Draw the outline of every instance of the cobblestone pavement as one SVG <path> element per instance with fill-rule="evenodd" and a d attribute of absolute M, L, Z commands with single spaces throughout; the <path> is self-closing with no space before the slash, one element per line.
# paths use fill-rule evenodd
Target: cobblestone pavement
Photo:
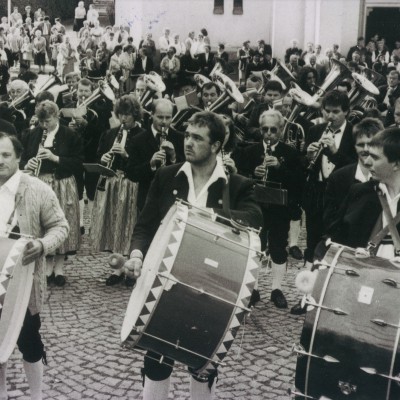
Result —
<path fill-rule="evenodd" d="M 86 234 L 79 254 L 67 261 L 66 271 L 67 283 L 64 288 L 49 286 L 47 296 L 47 302 L 41 315 L 42 321 L 41 333 L 46 347 L 48 362 L 44 375 L 44 399 L 64 400 L 75 399 L 140 399 L 142 386 L 140 374 L 142 355 L 120 347 L 120 331 L 131 290 L 122 285 L 107 288 L 104 281 L 111 271 L 106 264 L 107 254 L 91 253 Z M 289 399 L 287 389 L 293 387 L 296 363 L 296 358 L 291 352 L 291 345 L 299 341 L 304 318 L 290 315 L 288 310 L 280 310 L 274 307 L 269 300 L 270 288 L 270 270 L 262 268 L 260 278 L 260 289 L 262 300 L 247 320 L 244 332 L 241 330 L 225 360 L 226 364 L 220 371 L 216 394 L 218 399 L 254 400 L 269 399 L 283 400 Z M 8 364 L 8 386 L 10 399 L 29 399 L 29 392 L 22 366 L 20 353 L 16 349 Z M 175 370 L 171 379 L 171 389 L 169 399 L 181 400 L 188 399 L 189 377 L 184 371 Z M 291 259 L 283 290 L 291 307 L 300 297 L 294 287 L 294 278 L 302 264 Z"/>

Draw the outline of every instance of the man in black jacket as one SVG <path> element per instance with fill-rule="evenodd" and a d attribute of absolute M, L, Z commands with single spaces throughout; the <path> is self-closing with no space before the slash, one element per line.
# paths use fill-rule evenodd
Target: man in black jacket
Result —
<path fill-rule="evenodd" d="M 144 132 L 134 137 L 133 154 L 128 164 L 127 173 L 128 178 L 135 182 L 139 182 L 138 205 L 139 211 L 143 208 L 150 185 L 158 168 L 164 165 L 170 165 L 184 160 L 183 147 L 183 142 L 184 138 L 182 133 L 175 130 L 170 126 L 172 120 L 173 106 L 169 100 L 161 99 L 152 102 L 152 125 Z"/>
<path fill-rule="evenodd" d="M 131 258 L 125 263 L 124 270 L 127 275 L 138 279 L 141 273 L 142 261 L 159 226 L 161 221 L 177 198 L 181 198 L 198 207 L 212 209 L 214 213 L 237 220 L 242 224 L 246 223 L 251 226 L 258 227 L 261 219 L 261 211 L 254 198 L 254 192 L 252 182 L 236 174 L 230 175 L 228 187 L 226 187 L 228 180 L 223 167 L 217 161 L 217 154 L 220 150 L 225 136 L 225 126 L 220 117 L 210 112 L 200 112 L 191 117 L 185 136 L 185 154 L 187 162 L 160 168 L 157 172 L 150 188 L 144 208 L 135 227 L 133 238 Z M 149 352 L 149 357 L 145 357 L 143 373 L 144 381 L 143 400 L 163 400 L 168 397 L 169 379 L 172 369 L 173 361 L 164 357 L 163 362 L 155 361 L 161 357 L 156 353 Z M 190 394 L 192 399 L 200 399 L 204 400 L 213 398 L 214 387 L 213 383 L 215 376 L 211 376 L 207 381 L 201 380 L 193 374 L 191 380 Z M 228 190 L 230 215 L 223 208 L 224 190 Z"/>
<path fill-rule="evenodd" d="M 286 271 L 288 254 L 286 250 L 291 217 L 291 208 L 296 206 L 300 200 L 300 195 L 304 181 L 304 173 L 298 152 L 290 146 L 281 141 L 283 132 L 284 122 L 282 114 L 275 110 L 263 111 L 260 117 L 260 129 L 263 139 L 260 143 L 255 144 L 244 149 L 239 170 L 243 175 L 252 177 L 258 180 L 265 180 L 279 185 L 288 191 L 288 205 L 265 204 L 261 200 L 264 227 L 261 233 L 261 249 L 265 250 L 268 242 L 268 248 L 272 262 L 272 286 L 271 299 L 277 308 L 287 308 L 287 304 L 281 285 Z"/>

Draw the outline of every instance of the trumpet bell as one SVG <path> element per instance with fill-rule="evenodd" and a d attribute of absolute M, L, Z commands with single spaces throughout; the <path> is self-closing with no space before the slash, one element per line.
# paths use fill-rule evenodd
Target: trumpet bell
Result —
<path fill-rule="evenodd" d="M 167 89 L 160 75 L 153 71 L 152 71 L 148 74 L 144 76 L 144 81 L 147 87 L 151 90 L 155 92 L 163 92 Z"/>
<path fill-rule="evenodd" d="M 115 90 L 119 90 L 120 86 L 119 83 L 115 77 L 115 76 L 111 74 L 108 79 L 110 84 Z"/>
<path fill-rule="evenodd" d="M 112 102 L 116 101 L 115 100 L 115 95 L 111 87 L 104 81 L 99 81 L 99 87 L 100 91 L 102 94 L 103 95 Z"/>
<path fill-rule="evenodd" d="M 52 87 L 56 85 L 62 86 L 62 83 L 59 77 L 53 74 L 49 76 L 43 75 L 39 75 L 38 79 L 37 79 L 35 87 L 33 91 L 33 96 L 35 97 L 40 93 L 47 90 Z"/>
<path fill-rule="evenodd" d="M 214 73 L 214 75 L 215 79 L 223 85 L 224 90 L 226 90 L 227 94 L 237 102 L 241 104 L 244 102 L 244 98 L 242 94 L 239 90 L 236 85 L 232 80 L 222 73 L 218 71 Z"/>

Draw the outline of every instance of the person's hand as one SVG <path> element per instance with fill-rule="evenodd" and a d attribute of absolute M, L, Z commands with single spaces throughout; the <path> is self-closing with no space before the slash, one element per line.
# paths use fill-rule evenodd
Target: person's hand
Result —
<path fill-rule="evenodd" d="M 307 148 L 307 157 L 310 159 L 312 159 L 317 151 L 319 151 L 321 145 L 320 142 L 312 142 Z"/>
<path fill-rule="evenodd" d="M 273 167 L 278 168 L 280 167 L 280 163 L 277 157 L 266 155 L 264 161 L 265 166 L 268 167 Z"/>
<path fill-rule="evenodd" d="M 75 125 L 80 128 L 85 127 L 88 125 L 88 121 L 84 118 L 80 116 L 78 117 L 74 117 Z"/>
<path fill-rule="evenodd" d="M 247 126 L 248 119 L 244 114 L 240 113 L 239 112 L 236 116 L 235 121 L 245 126 L 246 124 Z"/>
<path fill-rule="evenodd" d="M 170 156 L 171 161 L 176 160 L 176 154 L 174 146 L 170 141 L 166 140 L 161 144 L 161 149 L 165 150 L 165 153 Z"/>
<path fill-rule="evenodd" d="M 133 257 L 126 261 L 122 269 L 125 275 L 129 278 L 138 279 L 140 276 L 143 263 L 142 259 L 138 257 Z"/>
<path fill-rule="evenodd" d="M 336 146 L 335 141 L 333 136 L 329 135 L 330 136 L 322 137 L 321 140 L 320 140 L 324 147 L 329 149 L 329 151 L 331 154 L 335 154 L 338 150 Z"/>
<path fill-rule="evenodd" d="M 101 162 L 104 164 L 107 164 L 111 162 L 112 155 L 110 154 L 112 153 L 107 153 L 103 154 L 101 158 Z"/>
<path fill-rule="evenodd" d="M 233 160 L 228 156 L 224 156 L 223 159 L 224 166 L 228 169 L 229 173 L 237 173 L 237 169 L 234 160 Z"/>
<path fill-rule="evenodd" d="M 25 166 L 24 170 L 36 171 L 36 170 L 38 167 L 38 159 L 35 157 L 30 159 Z"/>
<path fill-rule="evenodd" d="M 47 159 L 53 162 L 57 162 L 58 158 L 54 153 L 52 153 L 50 149 L 45 148 L 41 147 L 43 148 L 40 148 L 38 153 L 37 158 L 42 159 L 42 160 Z"/>
<path fill-rule="evenodd" d="M 112 148 L 111 151 L 112 153 L 121 155 L 124 158 L 128 158 L 129 156 L 124 147 L 119 143 L 115 143 Z"/>
<path fill-rule="evenodd" d="M 162 164 L 165 162 L 166 155 L 165 150 L 159 150 L 158 152 L 154 153 L 150 161 L 150 165 L 153 169 Z"/>
<path fill-rule="evenodd" d="M 39 258 L 40 258 L 43 253 L 43 245 L 41 241 L 37 240 L 32 240 L 27 243 L 23 253 L 22 263 L 23 265 L 27 265 Z"/>
<path fill-rule="evenodd" d="M 258 178 L 263 178 L 265 175 L 266 170 L 265 169 L 264 165 L 260 165 L 255 168 L 254 175 Z"/>

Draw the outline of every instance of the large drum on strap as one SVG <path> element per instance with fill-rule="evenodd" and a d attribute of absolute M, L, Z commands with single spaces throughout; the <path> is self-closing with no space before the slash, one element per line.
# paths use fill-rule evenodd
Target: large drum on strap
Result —
<path fill-rule="evenodd" d="M 22 265 L 22 257 L 27 241 L 26 239 L 15 240 L 6 238 L 0 238 L 0 364 L 5 363 L 12 353 L 16 345 L 22 326 L 28 306 L 33 281 L 34 267 L 34 262 L 27 265 Z"/>
<path fill-rule="evenodd" d="M 124 345 L 149 350 L 189 366 L 195 373 L 205 376 L 212 373 L 225 356 L 231 345 L 245 315 L 252 291 L 258 277 L 259 265 L 257 255 L 260 245 L 258 235 L 252 230 L 237 230 L 201 215 L 179 203 L 170 208 L 155 236 L 144 261 L 141 277 L 139 278 L 130 298 L 122 328 L 121 339 Z"/>
<path fill-rule="evenodd" d="M 400 399 L 400 352 L 399 348 L 400 328 L 400 264 L 377 257 L 356 257 L 353 249 L 336 244 L 332 244 L 321 264 L 311 296 L 308 301 L 309 307 L 306 317 L 299 345 L 294 348 L 298 355 L 296 374 L 297 399 L 319 399 L 396 400 Z"/>

